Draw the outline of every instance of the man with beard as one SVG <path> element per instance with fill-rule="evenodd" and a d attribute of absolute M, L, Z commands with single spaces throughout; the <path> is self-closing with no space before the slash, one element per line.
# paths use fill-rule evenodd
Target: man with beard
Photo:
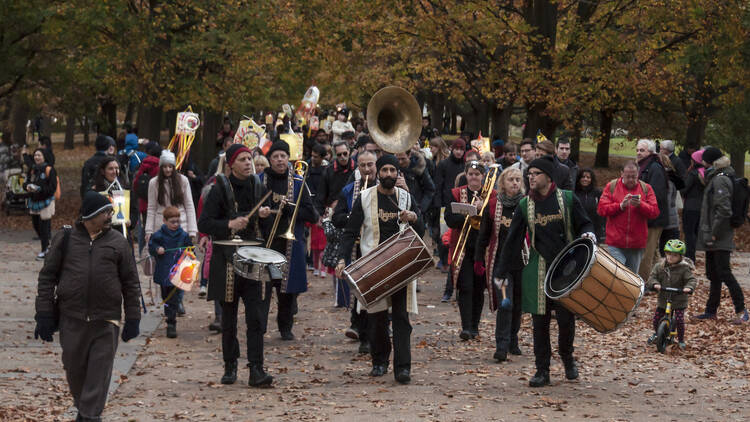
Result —
<path fill-rule="evenodd" d="M 221 308 L 222 352 L 225 365 L 225 372 L 221 379 L 221 384 L 233 384 L 237 377 L 237 361 L 240 355 L 237 333 L 237 321 L 240 298 L 244 304 L 247 329 L 247 357 L 250 370 L 249 385 L 255 387 L 266 387 L 271 385 L 274 378 L 264 372 L 263 337 L 265 332 L 270 299 L 270 283 L 261 281 L 260 270 L 252 280 L 234 272 L 231 261 L 236 247 L 214 245 L 211 257 L 207 300 L 220 300 Z M 258 216 L 262 218 L 270 214 L 269 207 L 260 207 L 256 216 L 247 217 L 250 211 L 260 200 L 264 191 L 262 186 L 252 170 L 252 152 L 242 144 L 234 144 L 226 150 L 227 162 L 231 170 L 229 177 L 219 174 L 206 199 L 198 222 L 199 232 L 213 236 L 213 240 L 227 240 L 235 236 L 247 240 L 256 238 Z"/>
<path fill-rule="evenodd" d="M 282 213 L 273 240 L 270 233 L 276 216 L 261 219 L 261 227 L 264 237 L 270 242 L 270 248 L 286 256 L 287 261 L 280 284 L 275 285 L 278 303 L 277 323 L 282 340 L 291 341 L 295 338 L 292 332 L 294 318 L 297 308 L 297 295 L 307 291 L 306 264 L 306 241 L 304 223 L 316 223 L 319 217 L 313 205 L 308 188 L 303 185 L 302 177 L 295 174 L 289 164 L 289 145 L 283 141 L 277 141 L 272 144 L 267 153 L 270 165 L 259 178 L 265 189 L 274 192 L 265 204 Z M 292 229 L 295 239 L 289 240 L 280 236 L 288 230 L 298 196 L 301 195 L 298 213 Z"/>
<path fill-rule="evenodd" d="M 377 183 L 376 164 L 376 158 L 374 153 L 364 150 L 359 156 L 357 165 L 360 177 L 345 186 L 342 190 L 333 212 L 332 222 L 335 227 L 343 231 L 346 227 L 353 204 L 364 189 L 373 186 Z M 355 297 L 355 301 L 351 306 L 350 328 L 346 330 L 345 336 L 360 341 L 359 353 L 365 354 L 370 352 L 367 327 L 367 310 L 362 307 Z M 337 292 L 344 296 L 347 302 L 350 294 L 349 286 L 344 280 L 337 278 Z M 346 258 L 346 265 L 350 264 L 352 260 L 361 257 L 361 252 L 359 248 L 359 233 L 355 239 L 356 250 Z"/>
<path fill-rule="evenodd" d="M 495 270 L 495 275 L 502 283 L 512 271 L 518 269 L 522 263 L 521 250 L 528 231 L 530 246 L 529 260 L 522 272 L 522 310 L 532 314 L 536 373 L 529 382 L 530 387 L 541 387 L 550 383 L 549 370 L 551 354 L 550 335 L 551 310 L 554 310 L 559 329 L 558 340 L 559 353 L 564 363 L 566 378 L 572 380 L 578 377 L 577 365 L 573 356 L 575 329 L 575 316 L 564 307 L 547 298 L 544 292 L 544 281 L 548 266 L 562 249 L 574 239 L 574 235 L 595 239 L 593 227 L 577 197 L 570 191 L 558 189 L 552 179 L 556 169 L 551 159 L 544 157 L 529 163 L 528 174 L 531 189 L 528 196 L 521 199 L 514 213 L 508 234 Z"/>
<path fill-rule="evenodd" d="M 36 319 L 35 337 L 50 342 L 59 326 L 62 359 L 67 381 L 78 412 L 77 421 L 99 421 L 106 402 L 118 340 L 123 303 L 125 312 L 125 323 L 122 329 L 121 339 L 126 342 L 139 335 L 140 311 L 139 301 L 140 285 L 132 253 L 127 241 L 119 232 L 111 229 L 112 205 L 108 198 L 94 191 L 87 191 L 83 198 L 80 220 L 76 222 L 74 228 L 67 228 L 57 233 L 53 240 L 38 279 L 38 294 L 36 300 Z"/>
<path fill-rule="evenodd" d="M 424 230 L 417 206 L 409 193 L 402 189 L 396 187 L 398 161 L 392 154 L 384 154 L 376 163 L 380 184 L 364 190 L 354 203 L 344 232 L 339 262 L 336 268 L 336 274 L 340 279 L 347 260 L 352 254 L 355 238 L 361 233 L 360 246 L 362 254 L 366 255 L 383 242 L 410 224 L 420 237 Z M 392 342 L 388 333 L 388 307 L 392 308 L 394 366 L 394 375 L 397 382 L 405 384 L 410 382 L 411 355 L 410 350 L 410 337 L 412 329 L 409 320 L 408 312 L 417 313 L 416 294 L 416 282 L 412 281 L 389 297 L 373 304 L 368 309 L 368 330 L 373 368 L 369 375 L 376 377 L 383 376 L 387 371 Z"/>

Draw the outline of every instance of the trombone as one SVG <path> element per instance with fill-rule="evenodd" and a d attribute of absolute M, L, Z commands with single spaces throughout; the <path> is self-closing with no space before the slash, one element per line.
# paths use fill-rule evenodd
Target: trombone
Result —
<path fill-rule="evenodd" d="M 297 160 L 294 165 L 294 173 L 303 176 L 302 183 L 300 190 L 295 203 L 295 207 L 286 232 L 278 236 L 285 239 L 294 241 L 295 237 L 293 233 L 295 223 L 302 196 L 304 191 L 306 179 L 308 175 L 308 164 L 302 160 Z M 276 216 L 266 244 L 266 248 L 270 248 L 276 233 L 282 213 L 281 205 Z"/>
<path fill-rule="evenodd" d="M 473 216 L 466 216 L 465 220 L 463 225 L 452 257 L 451 262 L 458 263 L 457 258 L 460 257 L 464 250 L 469 236 L 469 232 L 471 229 L 478 230 L 480 225 L 483 213 L 488 203 L 496 183 L 500 167 L 497 165 L 490 166 L 490 168 L 478 197 L 482 199 L 482 205 L 477 214 Z"/>

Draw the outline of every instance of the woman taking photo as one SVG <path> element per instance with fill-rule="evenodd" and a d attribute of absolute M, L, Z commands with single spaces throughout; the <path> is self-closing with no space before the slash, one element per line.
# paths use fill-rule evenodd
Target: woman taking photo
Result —
<path fill-rule="evenodd" d="M 27 192 L 31 193 L 31 197 L 27 201 L 27 206 L 32 219 L 33 227 L 39 238 L 41 243 L 41 252 L 37 255 L 36 260 L 42 260 L 45 258 L 49 244 L 51 233 L 51 219 L 55 212 L 55 197 L 58 186 L 56 172 L 53 166 L 48 163 L 52 160 L 50 151 L 44 148 L 37 148 L 32 155 L 33 159 L 33 163 L 30 168 L 28 174 L 24 187 Z"/>

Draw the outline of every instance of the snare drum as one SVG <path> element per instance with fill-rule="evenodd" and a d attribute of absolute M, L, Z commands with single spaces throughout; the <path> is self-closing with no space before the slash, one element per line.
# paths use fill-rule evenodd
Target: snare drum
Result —
<path fill-rule="evenodd" d="M 434 265 L 431 253 L 422 240 L 410 226 L 407 229 L 394 235 L 382 243 L 374 250 L 355 261 L 343 270 L 343 277 L 352 287 L 353 292 L 362 305 L 366 308 L 377 302 L 390 296 L 408 283 L 427 271 Z"/>
<path fill-rule="evenodd" d="M 233 264 L 234 272 L 243 277 L 254 280 L 260 280 L 261 271 L 267 266 L 272 265 L 280 269 L 286 264 L 286 257 L 282 254 L 271 249 L 253 246 L 245 246 L 237 249 L 233 256 Z"/>
<path fill-rule="evenodd" d="M 641 301 L 644 290 L 643 280 L 603 249 L 599 248 L 592 239 L 577 239 L 564 248 L 552 262 L 545 278 L 545 293 L 549 298 L 557 301 L 570 311 L 577 315 L 600 333 L 612 332 L 625 322 Z"/>

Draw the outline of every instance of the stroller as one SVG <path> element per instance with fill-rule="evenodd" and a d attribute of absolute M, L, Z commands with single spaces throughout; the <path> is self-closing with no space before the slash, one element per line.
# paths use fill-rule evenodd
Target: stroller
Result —
<path fill-rule="evenodd" d="M 31 194 L 24 190 L 23 186 L 25 179 L 22 168 L 18 167 L 16 168 L 11 168 L 7 170 L 8 175 L 6 185 L 5 197 L 3 198 L 2 207 L 6 215 L 10 215 L 12 211 L 20 211 L 20 213 L 25 213 L 27 208 L 27 200 Z"/>

